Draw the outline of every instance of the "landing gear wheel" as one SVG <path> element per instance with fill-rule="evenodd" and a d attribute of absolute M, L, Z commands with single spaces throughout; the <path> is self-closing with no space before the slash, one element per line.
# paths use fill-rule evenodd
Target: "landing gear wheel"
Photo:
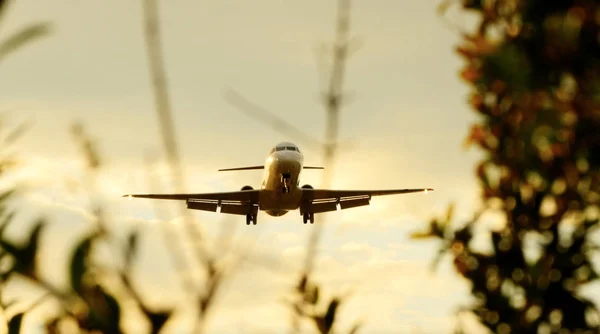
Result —
<path fill-rule="evenodd" d="M 309 216 L 310 224 L 314 224 L 314 213 L 310 213 Z"/>
<path fill-rule="evenodd" d="M 309 220 L 309 215 L 310 214 L 306 213 L 304 214 L 303 215 L 303 223 L 306 224 L 307 224 L 307 223 Z"/>
<path fill-rule="evenodd" d="M 253 225 L 257 225 L 257 215 L 247 214 L 246 217 L 246 225 L 250 225 L 252 223 Z"/>

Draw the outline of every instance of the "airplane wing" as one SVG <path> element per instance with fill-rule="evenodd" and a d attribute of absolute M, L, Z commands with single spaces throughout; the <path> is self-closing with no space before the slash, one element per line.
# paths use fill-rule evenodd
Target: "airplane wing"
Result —
<path fill-rule="evenodd" d="M 188 209 L 217 212 L 218 207 L 221 213 L 243 215 L 250 214 L 254 214 L 258 211 L 259 199 L 259 190 L 242 190 L 240 191 L 228 192 L 206 193 L 178 194 L 127 194 L 122 197 L 172 200 L 185 200 Z"/>
<path fill-rule="evenodd" d="M 377 190 L 329 190 L 304 188 L 302 197 L 301 214 L 305 212 L 315 213 L 319 213 L 338 210 L 338 205 L 341 210 L 361 206 L 365 206 L 370 204 L 370 200 L 372 196 L 380 196 L 412 193 L 433 191 L 433 188 L 405 189 Z"/>
<path fill-rule="evenodd" d="M 256 166 L 242 167 L 230 168 L 220 169 L 217 171 L 233 171 L 252 170 L 257 170 L 264 169 L 264 165 L 259 165 L 261 166 Z"/>

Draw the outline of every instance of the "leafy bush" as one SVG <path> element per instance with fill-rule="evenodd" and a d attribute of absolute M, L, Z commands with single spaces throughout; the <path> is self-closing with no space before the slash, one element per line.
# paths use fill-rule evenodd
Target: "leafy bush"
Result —
<path fill-rule="evenodd" d="M 457 50 L 467 64 L 460 74 L 472 88 L 469 103 L 482 120 L 473 126 L 466 143 L 483 149 L 484 157 L 476 168 L 483 205 L 474 218 L 459 228 L 450 227 L 452 207 L 447 217 L 433 220 L 427 233 L 415 233 L 415 237 L 435 236 L 444 240 L 440 256 L 448 252 L 453 255 L 456 271 L 469 281 L 475 302 L 465 311 L 475 315 L 481 324 L 496 333 L 595 333 L 599 330 L 600 318 L 597 307 L 580 293 L 584 286 L 599 279 L 591 260 L 599 248 L 591 239 L 598 226 L 600 191 L 600 74 L 599 20 L 600 6 L 597 1 L 523 1 L 494 0 L 490 1 L 461 1 L 464 10 L 477 13 L 481 20 L 475 32 L 462 34 L 463 40 Z M 485 232 L 490 249 L 475 249 L 472 243 L 476 228 L 485 223 L 492 213 L 501 218 L 505 225 Z"/>

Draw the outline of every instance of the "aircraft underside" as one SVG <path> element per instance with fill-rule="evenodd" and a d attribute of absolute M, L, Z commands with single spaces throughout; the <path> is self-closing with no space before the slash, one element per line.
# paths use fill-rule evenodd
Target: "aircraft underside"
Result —
<path fill-rule="evenodd" d="M 303 217 L 303 224 L 314 223 L 314 214 L 341 210 L 369 205 L 372 196 L 379 196 L 432 191 L 432 188 L 406 189 L 360 190 L 315 189 L 309 185 L 299 186 L 300 172 L 305 169 L 324 169 L 321 167 L 303 166 L 303 156 L 297 146 L 291 143 L 283 142 L 273 147 L 266 160 L 265 165 L 222 169 L 218 171 L 251 170 L 264 170 L 263 182 L 260 189 L 255 189 L 250 186 L 243 186 L 239 191 L 233 191 L 210 193 L 176 194 L 128 194 L 123 196 L 131 198 L 135 197 L 142 198 L 185 201 L 188 209 L 215 212 L 226 214 L 245 215 L 247 225 L 257 225 L 257 217 L 260 210 L 273 217 L 279 217 L 297 209 Z"/>

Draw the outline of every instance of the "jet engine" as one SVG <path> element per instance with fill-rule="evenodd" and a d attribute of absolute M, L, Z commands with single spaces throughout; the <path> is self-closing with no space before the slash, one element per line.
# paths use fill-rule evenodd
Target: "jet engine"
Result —
<path fill-rule="evenodd" d="M 304 185 L 300 188 L 305 189 L 314 189 L 311 185 L 305 184 L 307 185 Z"/>
<path fill-rule="evenodd" d="M 247 190 L 253 190 L 253 187 L 248 185 L 244 186 L 241 188 L 242 191 Z"/>

